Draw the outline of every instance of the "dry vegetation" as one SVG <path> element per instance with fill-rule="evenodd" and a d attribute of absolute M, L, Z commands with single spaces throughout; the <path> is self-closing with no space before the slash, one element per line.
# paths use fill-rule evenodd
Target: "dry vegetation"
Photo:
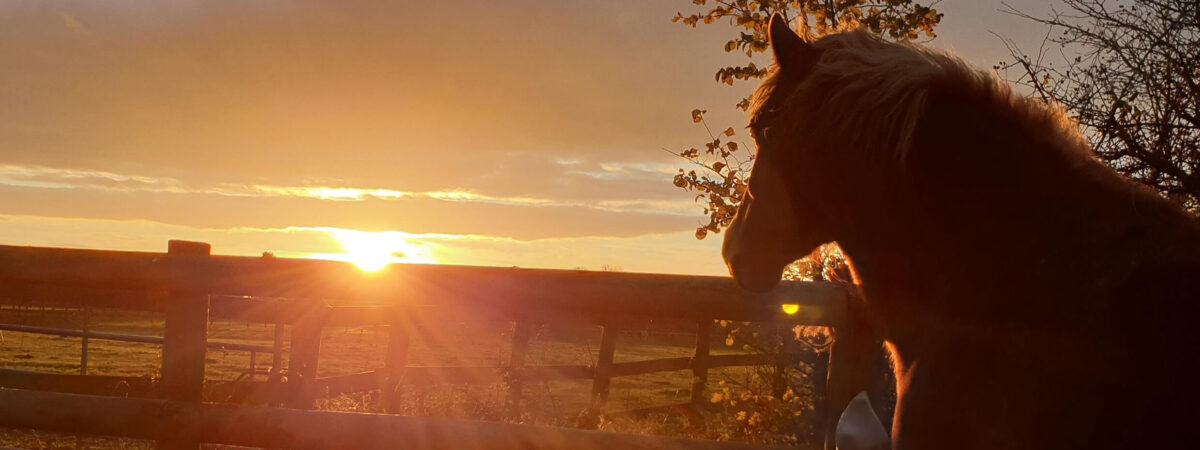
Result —
<path fill-rule="evenodd" d="M 680 408 L 629 413 L 633 410 L 688 402 L 692 378 L 689 370 L 613 378 L 609 403 L 599 419 L 587 414 L 592 380 L 527 383 L 524 388 L 521 418 L 507 417 L 505 403 L 507 388 L 503 383 L 468 385 L 442 385 L 404 389 L 401 415 L 521 422 L 640 433 L 765 442 L 797 442 L 806 439 L 790 429 L 796 421 L 812 421 L 812 400 L 792 392 L 785 398 L 768 395 L 771 389 L 757 384 L 755 368 L 727 368 L 710 370 L 710 391 L 723 394 L 700 414 L 706 419 L 699 427 L 688 421 L 697 414 Z M 409 365 L 440 366 L 472 365 L 502 366 L 509 358 L 512 323 L 472 317 L 462 314 L 432 316 L 418 322 L 412 334 Z M 80 339 L 0 331 L 0 368 L 71 374 L 79 372 Z M 388 339 L 388 327 L 371 328 L 328 328 L 324 335 L 318 372 L 322 377 L 374 370 L 383 365 Z M 576 324 L 541 327 L 530 344 L 527 365 L 594 364 L 599 344 L 599 327 Z M 692 356 L 696 339 L 684 324 L 649 324 L 619 336 L 615 360 L 625 361 Z M 157 345 L 94 340 L 90 340 L 88 374 L 157 377 L 162 349 Z M 226 401 L 231 382 L 249 376 L 249 352 L 208 350 L 206 398 L 210 401 Z M 161 337 L 163 322 L 159 314 L 94 310 L 88 324 L 95 331 Z M 66 328 L 80 328 L 81 311 L 1 308 L 0 322 Z M 210 324 L 210 340 L 271 345 L 274 334 L 271 325 L 216 322 Z M 9 430 L 0 432 L 0 445 L 33 448 L 76 448 L 76 436 Z M 378 391 L 319 399 L 316 408 L 343 411 L 382 412 Z M 128 440 L 81 438 L 81 447 L 138 448 L 146 444 Z M 714 332 L 713 353 L 735 353 L 724 345 L 725 336 Z M 269 369 L 272 355 L 258 354 L 255 362 L 259 373 Z"/>

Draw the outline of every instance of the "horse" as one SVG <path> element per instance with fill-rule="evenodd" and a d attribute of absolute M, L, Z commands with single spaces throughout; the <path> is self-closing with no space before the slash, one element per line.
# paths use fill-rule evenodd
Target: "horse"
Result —
<path fill-rule="evenodd" d="M 1097 161 L 1083 135 L 1062 109 L 1018 94 L 993 74 L 975 69 L 953 54 L 910 43 L 889 43 L 863 31 L 846 31 L 811 40 L 797 35 L 780 16 L 774 16 L 768 33 L 775 64 L 753 96 L 747 116 L 757 149 L 749 185 L 723 243 L 722 254 L 731 274 L 744 289 L 766 292 L 778 283 L 784 267 L 824 243 L 837 242 L 846 254 L 870 321 L 883 337 L 896 373 L 898 396 L 890 442 L 894 450 L 1175 448 L 1200 445 L 1188 434 L 1200 420 L 1200 392 L 1190 367 L 1200 359 L 1200 333 L 1192 323 L 1200 314 L 1200 225 L 1187 211 Z"/>

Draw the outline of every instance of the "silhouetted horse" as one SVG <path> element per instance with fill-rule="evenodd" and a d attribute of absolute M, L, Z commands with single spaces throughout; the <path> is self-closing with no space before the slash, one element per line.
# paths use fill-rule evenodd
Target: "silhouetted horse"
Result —
<path fill-rule="evenodd" d="M 1200 226 L 1185 211 L 1098 162 L 1076 128 L 1061 111 L 1013 94 L 1004 83 L 946 53 L 913 45 L 885 43 L 864 32 L 841 33 L 807 43 L 777 17 L 771 22 L 771 43 L 777 66 L 754 95 L 749 124 L 759 147 L 749 191 L 726 238 L 723 253 L 733 276 L 747 289 L 766 290 L 778 283 L 782 267 L 826 242 L 837 241 L 850 257 L 873 321 L 883 331 L 896 367 L 899 397 L 892 435 L 894 449 L 1198 448 L 1200 409 L 1196 372 L 1200 313 Z"/>

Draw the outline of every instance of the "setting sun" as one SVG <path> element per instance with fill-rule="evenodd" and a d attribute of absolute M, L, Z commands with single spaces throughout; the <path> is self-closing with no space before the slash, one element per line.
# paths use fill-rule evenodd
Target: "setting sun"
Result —
<path fill-rule="evenodd" d="M 344 261 L 352 263 L 365 272 L 377 272 L 394 263 L 431 263 L 435 262 L 428 248 L 415 245 L 408 242 L 401 233 L 391 232 L 368 232 L 352 230 L 335 229 L 326 231 L 340 243 L 345 253 L 321 255 L 317 257 Z"/>

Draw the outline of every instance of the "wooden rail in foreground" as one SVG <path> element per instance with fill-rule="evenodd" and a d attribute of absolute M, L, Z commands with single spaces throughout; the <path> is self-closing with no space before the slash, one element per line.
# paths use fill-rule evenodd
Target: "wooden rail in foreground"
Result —
<path fill-rule="evenodd" d="M 482 267 L 395 264 L 378 273 L 365 273 L 345 262 L 209 255 L 208 244 L 171 240 L 168 254 L 152 253 L 0 246 L 0 304 L 110 308 L 164 312 L 162 389 L 168 400 L 196 405 L 201 399 L 208 320 L 217 319 L 276 324 L 276 348 L 281 348 L 282 325 L 290 326 L 292 339 L 287 377 L 288 406 L 309 409 L 315 397 L 329 393 L 382 389 L 384 409 L 394 412 L 400 385 L 508 381 L 511 413 L 519 412 L 522 383 L 558 379 L 593 379 L 593 405 L 603 406 L 611 378 L 662 371 L 692 370 L 692 400 L 703 403 L 709 368 L 777 363 L 759 355 L 709 355 L 708 345 L 713 319 L 827 326 L 838 335 L 862 337 L 852 342 L 867 342 L 868 333 L 850 334 L 850 325 L 859 326 L 864 321 L 851 318 L 852 293 L 840 284 L 787 282 L 767 294 L 743 291 L 730 278 L 624 273 Z M 504 367 L 417 367 L 408 365 L 408 327 L 417 308 L 464 308 L 476 314 L 496 315 L 515 322 L 511 357 Z M 368 326 L 387 325 L 392 329 L 386 360 L 378 371 L 317 379 L 322 329 L 331 326 Z M 582 318 L 603 327 L 599 357 L 591 366 L 525 366 L 525 349 L 535 324 Z M 697 350 L 693 357 L 614 363 L 618 330 L 632 318 L 677 319 L 696 323 Z M 836 423 L 837 415 L 855 393 L 866 389 L 863 373 L 871 351 L 865 345 L 835 342 L 829 372 L 826 410 L 827 436 Z M 196 448 L 198 442 L 183 434 L 184 439 L 159 442 L 169 448 Z M 781 304 L 799 304 L 799 312 L 789 315 L 782 312 Z"/>
<path fill-rule="evenodd" d="M 148 399 L 127 399 L 0 388 L 0 425 L 63 432 L 118 436 L 160 441 L 197 442 L 268 448 L 319 449 L 509 449 L 733 450 L 768 449 L 763 446 L 547 427 L 486 422 L 417 418 L 378 414 L 328 412 L 179 402 Z"/>

